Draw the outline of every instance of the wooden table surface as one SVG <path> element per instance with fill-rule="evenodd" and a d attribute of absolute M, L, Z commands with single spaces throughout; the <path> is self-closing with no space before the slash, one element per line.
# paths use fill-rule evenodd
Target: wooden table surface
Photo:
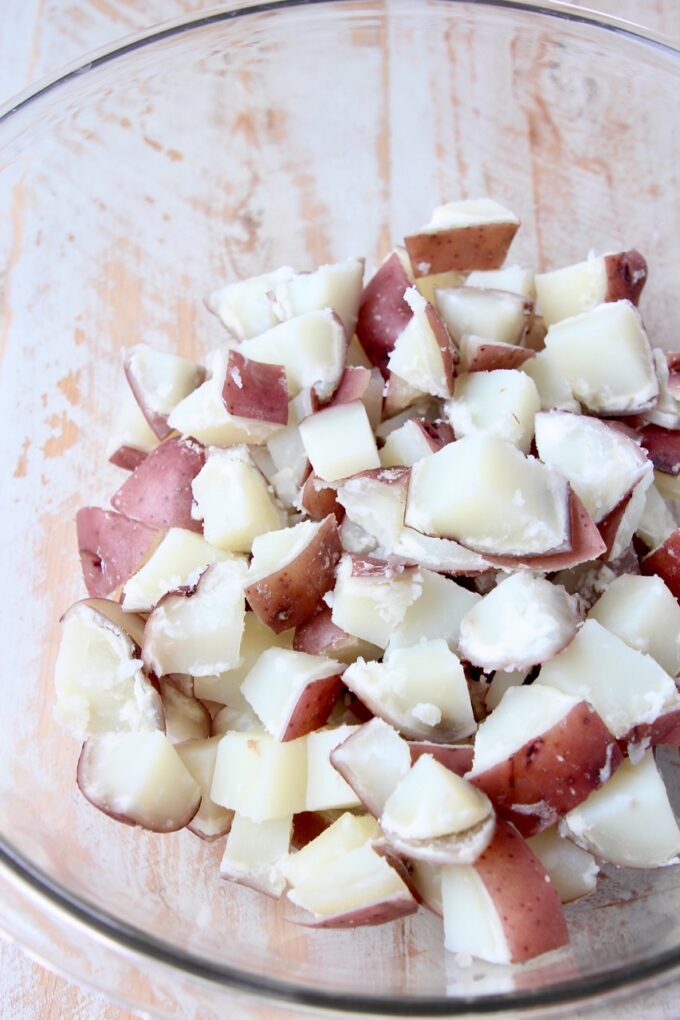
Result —
<path fill-rule="evenodd" d="M 90 50 L 110 44 L 120 37 L 182 15 L 197 13 L 218 7 L 218 0 L 0 0 L 0 102 L 66 63 L 77 59 Z M 128 1020 L 132 1015 L 106 1003 L 103 999 L 56 976 L 29 960 L 16 948 L 0 942 L 0 1020 L 120 1020 Z M 595 0 L 591 3 L 576 1 L 576 6 L 594 8 L 629 19 L 666 34 L 680 43 L 680 0 Z M 678 1014 L 671 1001 L 663 999 L 645 1012 L 648 1020 L 673 1020 Z M 617 1013 L 621 1018 L 627 1011 L 618 1007 Z"/>

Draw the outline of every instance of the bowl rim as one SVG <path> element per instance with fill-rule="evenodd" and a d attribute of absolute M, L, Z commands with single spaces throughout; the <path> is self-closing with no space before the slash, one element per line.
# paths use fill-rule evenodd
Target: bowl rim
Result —
<path fill-rule="evenodd" d="M 118 950 L 141 957 L 222 988 L 286 1007 L 294 1005 L 348 1015 L 429 1017 L 483 1015 L 583 1003 L 605 995 L 632 991 L 680 967 L 680 945 L 635 964 L 616 967 L 595 975 L 560 982 L 541 988 L 478 996 L 372 996 L 348 992 L 326 991 L 245 971 L 189 953 L 126 922 L 84 898 L 80 898 L 45 873 L 0 834 L 0 874 L 24 894 Z M 135 51 L 182 34 L 245 17 L 307 7 L 354 7 L 357 0 L 227 0 L 220 6 L 196 16 L 186 15 L 125 37 L 108 46 L 90 52 L 0 104 L 0 126 L 6 124 L 13 115 L 73 79 Z M 535 14 L 595 28 L 680 58 L 680 47 L 661 34 L 615 16 L 579 7 L 563 0 L 429 0 L 436 5 L 486 7 L 508 12 Z M 400 0 L 387 0 L 387 6 L 399 6 Z"/>

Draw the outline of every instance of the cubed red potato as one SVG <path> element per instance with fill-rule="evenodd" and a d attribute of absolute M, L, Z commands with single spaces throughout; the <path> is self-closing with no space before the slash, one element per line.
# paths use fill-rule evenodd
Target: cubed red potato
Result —
<path fill-rule="evenodd" d="M 277 283 L 270 294 L 277 315 L 284 321 L 310 312 L 331 309 L 341 320 L 348 338 L 354 334 L 362 289 L 365 262 L 363 258 L 350 257 L 341 262 L 323 265 L 311 271 L 296 273 L 290 278 Z"/>
<path fill-rule="evenodd" d="M 79 789 L 91 804 L 115 820 L 161 833 L 177 831 L 189 824 L 200 807 L 201 789 L 185 766 L 181 758 L 166 735 L 159 731 L 147 732 L 107 733 L 88 739 L 84 745 L 78 762 L 77 779 Z"/>
<path fill-rule="evenodd" d="M 551 325 L 564 319 L 587 311 L 605 302 L 614 302 L 625 299 L 637 305 L 647 277 L 647 265 L 643 256 L 636 250 L 632 250 L 599 256 L 591 255 L 586 261 L 535 276 L 536 293 L 546 322 Z"/>
<path fill-rule="evenodd" d="M 469 286 L 477 288 L 499 290 L 517 294 L 533 301 L 535 297 L 534 271 L 517 265 L 512 265 L 493 270 L 475 270 L 469 273 L 462 282 Z"/>
<path fill-rule="evenodd" d="M 254 277 L 237 281 L 212 292 L 206 300 L 207 309 L 217 316 L 232 336 L 240 340 L 256 336 L 274 327 L 279 321 L 271 295 L 277 286 L 287 282 L 294 277 L 294 270 L 289 267 L 282 267 L 276 270 Z"/>
<path fill-rule="evenodd" d="M 218 747 L 210 796 L 214 802 L 245 816 L 256 822 L 278 819 L 306 810 L 307 770 L 307 737 L 282 743 L 266 733 L 229 731 L 223 736 Z"/>
<path fill-rule="evenodd" d="M 107 596 L 127 580 L 139 566 L 158 537 L 158 531 L 154 528 L 115 512 L 95 507 L 84 507 L 76 513 L 76 529 L 79 553 L 84 583 L 89 595 L 95 597 Z"/>
<path fill-rule="evenodd" d="M 304 812 L 294 816 L 292 843 L 296 843 L 296 829 L 301 828 L 304 834 L 304 839 L 298 853 L 289 856 L 282 864 L 282 870 L 291 887 L 305 882 L 311 876 L 320 871 L 324 872 L 335 861 L 354 849 L 370 844 L 379 834 L 379 827 L 375 819 L 368 815 L 352 814 L 348 812 L 329 812 L 320 813 Z"/>
<path fill-rule="evenodd" d="M 125 612 L 150 612 L 164 595 L 186 587 L 193 588 L 201 574 L 208 565 L 232 558 L 229 554 L 212 546 L 194 532 L 179 528 L 171 528 L 166 531 L 138 569 L 127 581 L 124 586 L 121 603 Z"/>
<path fill-rule="evenodd" d="M 154 449 L 134 471 L 112 498 L 111 502 L 114 508 L 124 515 L 156 528 L 173 527 L 200 532 L 201 524 L 192 517 L 193 498 L 191 484 L 205 463 L 204 447 L 192 440 L 176 438 L 166 441 Z"/>
<path fill-rule="evenodd" d="M 676 475 L 680 474 L 680 431 L 663 428 L 657 425 L 647 425 L 640 432 L 642 446 L 646 449 L 655 469 L 669 474 Z"/>
<path fill-rule="evenodd" d="M 219 734 L 205 739 L 190 739 L 175 745 L 176 750 L 190 774 L 201 789 L 202 796 L 199 809 L 187 827 L 193 834 L 205 841 L 211 842 L 220 838 L 228 833 L 233 819 L 233 812 L 214 803 L 210 798 L 211 789 L 217 750 L 221 736 Z"/>
<path fill-rule="evenodd" d="M 378 819 L 381 815 L 388 798 L 411 767 L 412 757 L 409 745 L 394 728 L 379 717 L 375 717 L 354 730 L 343 742 L 334 747 L 330 755 L 331 764 L 349 785 L 365 808 Z"/>
<path fill-rule="evenodd" d="M 253 556 L 250 566 L 245 594 L 251 608 L 276 634 L 304 624 L 318 611 L 323 595 L 333 587 L 336 567 L 342 553 L 336 519 L 330 515 L 319 523 L 304 521 L 294 527 L 258 536 L 253 543 Z"/>
<path fill-rule="evenodd" d="M 453 651 L 458 652 L 458 646 L 461 622 L 469 612 L 480 600 L 480 595 L 469 590 L 450 578 L 426 569 L 421 569 L 422 590 L 418 599 L 408 608 L 402 621 L 393 629 L 389 642 L 389 649 L 411 647 L 424 640 L 444 639 Z"/>
<path fill-rule="evenodd" d="M 246 358 L 237 350 L 230 350 L 223 390 L 223 398 L 228 414 L 247 419 L 253 419 L 283 426 L 288 424 L 288 391 L 285 368 L 281 365 L 263 363 Z"/>
<path fill-rule="evenodd" d="M 260 893 L 278 899 L 284 891 L 286 883 L 282 870 L 282 865 L 289 855 L 293 821 L 293 815 L 256 822 L 241 814 L 234 813 L 220 866 L 220 877 L 255 890 Z"/>
<path fill-rule="evenodd" d="M 115 417 L 110 435 L 106 447 L 106 456 L 110 463 L 123 469 L 132 471 L 143 461 L 146 456 L 158 443 L 158 438 L 149 425 L 132 393 L 128 389 L 122 399 L 120 407 Z"/>
<path fill-rule="evenodd" d="M 542 411 L 558 410 L 579 413 L 581 409 L 572 392 L 571 386 L 559 370 L 549 351 L 541 349 L 521 366 L 521 370 L 533 380 L 538 393 Z"/>
<path fill-rule="evenodd" d="M 641 541 L 648 550 L 652 551 L 657 549 L 670 537 L 677 527 L 675 519 L 659 490 L 653 483 L 645 492 L 645 504 L 635 537 Z"/>
<path fill-rule="evenodd" d="M 445 398 L 452 394 L 457 355 L 448 331 L 440 315 L 414 286 L 405 292 L 404 299 L 414 314 L 396 340 L 388 360 L 389 375 L 397 375 L 416 390 L 434 397 Z"/>
<path fill-rule="evenodd" d="M 303 420 L 299 426 L 302 442 L 314 472 L 323 480 L 334 481 L 364 471 L 381 467 L 375 439 L 364 403 L 358 400 L 327 407 Z"/>
<path fill-rule="evenodd" d="M 408 741 L 411 760 L 413 764 L 424 754 L 430 755 L 443 766 L 458 775 L 462 777 L 472 768 L 474 749 L 473 744 L 439 744 L 426 741 Z"/>
<path fill-rule="evenodd" d="M 241 687 L 242 693 L 270 734 L 280 741 L 293 740 L 325 725 L 334 706 L 343 691 L 341 676 L 344 666 L 334 659 L 280 648 L 271 648 L 264 651 L 246 677 Z"/>
<path fill-rule="evenodd" d="M 304 624 L 296 628 L 293 643 L 294 650 L 313 655 L 326 655 L 348 665 L 358 658 L 371 659 L 381 658 L 382 650 L 378 647 L 349 634 L 333 623 L 331 608 L 324 606 L 317 614 Z"/>
<path fill-rule="evenodd" d="M 609 778 L 622 761 L 622 755 L 615 740 L 593 708 L 587 702 L 538 685 L 509 688 L 497 708 L 480 725 L 476 736 L 473 767 L 466 777 L 487 794 L 501 816 L 511 820 L 523 835 L 529 836 L 549 827 Z"/>
<path fill-rule="evenodd" d="M 345 515 L 344 509 L 338 501 L 336 487 L 320 478 L 312 471 L 303 484 L 299 498 L 300 507 L 314 520 L 322 520 L 329 515 L 333 515 L 336 519 L 337 523 L 341 523 Z"/>
<path fill-rule="evenodd" d="M 400 415 L 408 417 L 416 413 L 425 411 L 430 401 L 428 395 L 395 373 L 388 373 L 384 388 L 383 416 L 385 421 L 376 432 L 380 435 L 385 431 L 387 425 L 391 428 Z"/>
<path fill-rule="evenodd" d="M 334 591 L 327 598 L 332 610 L 332 622 L 347 633 L 382 648 L 386 647 L 394 629 L 403 619 L 410 605 L 414 603 L 421 593 L 421 578 L 417 570 L 345 553 L 340 561 L 337 572 Z"/>
<path fill-rule="evenodd" d="M 435 303 L 453 340 L 459 345 L 466 334 L 518 346 L 523 340 L 531 324 L 533 313 L 533 302 L 517 294 L 491 289 L 483 289 L 467 285 L 448 289 L 438 289 L 435 293 Z"/>
<path fill-rule="evenodd" d="M 495 964 L 521 963 L 566 945 L 569 939 L 559 895 L 544 867 L 512 825 L 499 819 L 493 841 L 473 865 L 447 867 L 442 870 L 441 883 L 446 947 L 449 951 L 468 954 Z"/>
<path fill-rule="evenodd" d="M 670 676 L 675 677 L 680 671 L 680 607 L 665 583 L 657 576 L 640 576 L 625 574 L 614 579 L 589 612 L 589 618 L 594 619 L 634 649 L 651 655 Z"/>
<path fill-rule="evenodd" d="M 560 835 L 557 825 L 529 838 L 526 842 L 546 870 L 563 904 L 572 902 L 589 894 L 595 890 L 600 867 L 593 855 L 570 840 Z"/>
<path fill-rule="evenodd" d="M 371 426 L 374 430 L 379 426 L 382 417 L 384 382 L 380 371 L 376 368 L 370 369 L 365 367 L 348 365 L 345 369 L 339 385 L 330 402 L 331 406 L 356 400 L 360 400 L 364 403 Z"/>
<path fill-rule="evenodd" d="M 522 371 L 500 369 L 491 371 L 462 374 L 456 380 L 453 398 L 444 405 L 446 415 L 458 439 L 473 435 L 491 435 L 513 444 L 525 453 L 529 453 L 534 435 L 534 420 L 540 408 L 540 401 L 536 387 L 532 379 Z"/>
<path fill-rule="evenodd" d="M 293 826 L 291 838 L 291 847 L 297 851 L 301 850 L 328 829 L 342 813 L 338 811 L 316 812 L 303 811 L 293 815 Z"/>
<path fill-rule="evenodd" d="M 390 254 L 365 287 L 362 294 L 356 328 L 358 338 L 371 363 L 380 369 L 383 374 L 387 376 L 387 360 L 396 340 L 412 317 L 412 310 L 404 299 L 404 294 L 414 280 L 405 252 L 395 251 Z"/>
<path fill-rule="evenodd" d="M 183 680 L 192 680 L 187 676 L 175 677 L 171 675 L 160 679 L 159 684 L 165 719 L 165 732 L 169 740 L 175 745 L 185 741 L 204 740 L 210 737 L 212 725 L 211 716 L 206 706 L 191 693 L 184 689 Z"/>
<path fill-rule="evenodd" d="M 470 334 L 466 334 L 461 337 L 459 345 L 460 355 L 460 372 L 471 373 L 485 371 L 518 369 L 536 355 L 534 351 L 505 342 L 490 340 L 486 338 Z"/>
<path fill-rule="evenodd" d="M 155 350 L 145 344 L 138 344 L 124 352 L 124 363 L 125 373 L 132 392 L 151 429 L 160 440 L 167 438 L 172 431 L 167 422 L 168 416 L 177 404 L 197 388 L 205 379 L 205 369 L 185 358 Z"/>
<path fill-rule="evenodd" d="M 490 199 L 483 198 L 449 203 L 435 209 L 429 222 L 418 233 L 405 237 L 405 243 L 415 276 L 420 277 L 455 270 L 461 271 L 495 269 L 501 266 L 519 225 L 517 217 L 498 203 Z"/>

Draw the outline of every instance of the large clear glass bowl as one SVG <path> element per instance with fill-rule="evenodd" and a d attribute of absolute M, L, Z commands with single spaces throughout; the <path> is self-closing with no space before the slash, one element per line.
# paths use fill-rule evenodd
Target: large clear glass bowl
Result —
<path fill-rule="evenodd" d="M 467 966 L 443 952 L 439 922 L 426 914 L 382 928 L 340 933 L 308 931 L 282 922 L 279 906 L 217 878 L 220 847 L 202 844 L 187 832 L 162 837 L 122 827 L 94 811 L 75 790 L 77 747 L 53 722 L 51 678 L 62 610 L 82 594 L 74 538 L 74 513 L 82 503 L 104 503 L 120 478 L 102 454 L 122 389 L 118 347 L 141 340 L 198 356 L 221 339 L 221 329 L 203 308 L 202 296 L 217 284 L 287 262 L 302 267 L 352 254 L 365 254 L 372 264 L 441 200 L 489 193 L 519 212 L 524 224 L 512 260 L 545 267 L 577 260 L 588 251 L 639 247 L 652 265 L 642 311 L 656 343 L 677 346 L 680 248 L 680 54 L 657 40 L 636 36 L 611 20 L 596 22 L 558 3 L 420 1 L 287 3 L 227 4 L 218 14 L 179 24 L 105 54 L 18 101 L 0 117 L 0 298 L 0 511 L 2 695 L 0 797 L 1 927 L 43 960 L 148 1012 L 164 1016 L 275 1016 L 289 1008 L 420 1016 L 566 1008 L 573 1017 L 577 1000 L 669 978 L 680 959 L 680 870 L 671 867 L 652 873 L 608 873 L 595 896 L 568 909 L 572 948 L 519 969 Z"/>

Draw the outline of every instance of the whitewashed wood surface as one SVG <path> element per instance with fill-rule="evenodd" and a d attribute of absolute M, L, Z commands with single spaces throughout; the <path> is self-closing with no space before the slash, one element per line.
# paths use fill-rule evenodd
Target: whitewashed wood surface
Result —
<path fill-rule="evenodd" d="M 0 102 L 93 49 L 113 43 L 118 38 L 179 16 L 201 12 L 218 6 L 217 0 L 0 0 Z M 0 1020 L 125 1020 L 132 1015 L 106 1003 L 103 999 L 54 975 L 26 958 L 17 948 L 0 943 Z M 578 1 L 576 6 L 595 8 L 637 22 L 680 41 L 680 0 L 598 0 L 588 3 Z M 677 995 L 667 991 L 649 1000 L 644 1013 L 649 1020 L 674 1020 L 678 1015 Z M 622 1020 L 639 1016 L 639 1012 L 630 1013 L 624 1004 L 617 1004 L 616 1015 Z"/>

